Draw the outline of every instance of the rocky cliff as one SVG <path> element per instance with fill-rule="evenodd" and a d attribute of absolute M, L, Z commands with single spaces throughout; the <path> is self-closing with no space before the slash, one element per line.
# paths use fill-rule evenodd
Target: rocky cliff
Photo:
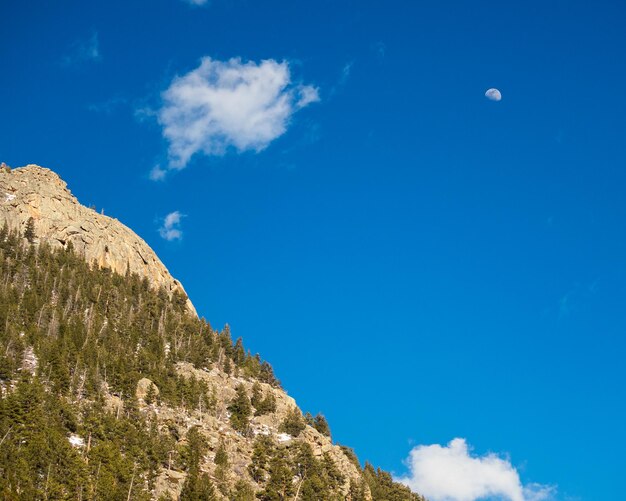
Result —
<path fill-rule="evenodd" d="M 186 295 L 180 282 L 175 279 L 144 240 L 119 221 L 80 204 L 67 187 L 66 183 L 53 171 L 36 165 L 28 165 L 11 170 L 5 166 L 0 169 L 0 224 L 6 221 L 10 228 L 23 232 L 29 218 L 33 217 L 37 242 L 45 241 L 53 247 L 65 247 L 71 242 L 75 250 L 84 256 L 87 261 L 123 274 L 129 271 L 147 279 L 154 288 L 164 287 L 170 294 L 177 291 Z M 193 304 L 188 300 L 188 308 L 195 314 Z"/>

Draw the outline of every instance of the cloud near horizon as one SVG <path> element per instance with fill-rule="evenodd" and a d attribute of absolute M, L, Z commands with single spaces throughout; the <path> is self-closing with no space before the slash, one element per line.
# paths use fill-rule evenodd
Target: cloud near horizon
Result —
<path fill-rule="evenodd" d="M 161 237 L 168 241 L 178 240 L 182 239 L 182 231 L 180 227 L 181 220 L 183 216 L 179 211 L 175 211 L 166 215 L 159 230 L 159 233 Z"/>
<path fill-rule="evenodd" d="M 238 57 L 223 62 L 204 56 L 199 67 L 180 77 L 176 77 L 162 95 L 163 104 L 157 114 L 164 138 L 168 141 L 169 169 L 181 169 L 186 167 L 192 156 L 198 152 L 208 156 L 222 156 L 231 148 L 238 152 L 263 150 L 274 140 L 286 132 L 291 117 L 296 111 L 320 100 L 318 89 L 310 85 L 293 85 L 288 63 L 268 59 L 257 63 L 252 61 L 244 62 Z"/>
<path fill-rule="evenodd" d="M 546 501 L 554 499 L 555 487 L 536 484 L 522 485 L 518 472 L 509 461 L 493 453 L 489 453 L 482 456 L 473 456 L 465 438 L 455 438 L 444 447 L 438 444 L 428 445 L 420 445 L 413 448 L 405 462 L 409 470 L 409 474 L 395 479 L 432 501 L 475 501 L 483 499 L 498 499 L 510 501 Z"/>

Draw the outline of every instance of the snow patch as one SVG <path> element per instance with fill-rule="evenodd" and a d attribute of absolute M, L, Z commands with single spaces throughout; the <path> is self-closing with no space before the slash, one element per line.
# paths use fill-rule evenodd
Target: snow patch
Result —
<path fill-rule="evenodd" d="M 84 439 L 77 435 L 74 434 L 70 435 L 68 439 L 71 445 L 75 447 L 84 447 Z"/>
<path fill-rule="evenodd" d="M 255 436 L 261 435 L 268 436 L 271 434 L 271 431 L 267 425 L 263 424 L 261 424 L 261 425 L 253 427 L 253 432 Z"/>
<path fill-rule="evenodd" d="M 290 435 L 286 433 L 281 433 L 277 435 L 277 438 L 278 442 L 284 443 L 285 442 L 291 441 L 292 439 L 291 435 Z"/>

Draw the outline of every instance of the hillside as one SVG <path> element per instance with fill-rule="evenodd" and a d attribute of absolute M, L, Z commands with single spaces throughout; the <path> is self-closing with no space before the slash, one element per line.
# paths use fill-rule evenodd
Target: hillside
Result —
<path fill-rule="evenodd" d="M 303 414 L 293 399 L 283 391 L 269 363 L 245 350 L 242 340 L 233 341 L 228 327 L 217 333 L 206 320 L 198 318 L 182 288 L 143 241 L 121 223 L 80 205 L 55 173 L 35 166 L 0 171 L 0 226 L 0 383 L 0 496 L 4 499 L 127 499 L 340 500 L 421 500 L 405 487 L 394 483 L 390 475 L 367 464 L 362 468 L 351 449 L 333 443 L 328 423 L 322 415 Z"/>

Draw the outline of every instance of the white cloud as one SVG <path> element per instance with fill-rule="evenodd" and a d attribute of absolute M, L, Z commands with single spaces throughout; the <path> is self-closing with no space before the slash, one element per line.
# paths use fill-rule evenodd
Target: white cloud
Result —
<path fill-rule="evenodd" d="M 185 2 L 193 5 L 200 6 L 208 4 L 208 0 L 184 0 Z"/>
<path fill-rule="evenodd" d="M 98 33 L 94 32 L 88 40 L 78 41 L 71 45 L 69 53 L 62 58 L 62 65 L 69 66 L 79 63 L 93 61 L 93 62 L 102 60 L 99 45 Z"/>
<path fill-rule="evenodd" d="M 288 63 L 270 59 L 259 62 L 243 62 L 239 57 L 220 62 L 205 56 L 199 67 L 181 77 L 175 78 L 167 90 L 162 93 L 163 105 L 158 112 L 158 120 L 163 128 L 163 135 L 169 143 L 169 168 L 183 169 L 194 154 L 223 155 L 230 147 L 239 152 L 250 150 L 259 152 L 284 133 L 294 112 L 318 100 L 319 96 L 317 89 L 309 85 L 293 85 Z"/>
<path fill-rule="evenodd" d="M 354 60 L 345 63 L 341 70 L 338 78 L 336 82 L 330 90 L 329 94 L 332 98 L 345 87 L 347 83 L 350 78 L 354 64 Z"/>
<path fill-rule="evenodd" d="M 159 229 L 160 236 L 166 240 L 169 241 L 182 239 L 182 231 L 180 227 L 181 220 L 183 216 L 179 211 L 175 211 L 168 214 L 164 219 L 162 225 Z"/>
<path fill-rule="evenodd" d="M 350 61 L 343 66 L 341 73 L 340 82 L 339 80 L 340 85 L 344 85 L 347 81 L 350 76 L 354 62 L 355 61 Z"/>
<path fill-rule="evenodd" d="M 151 170 L 149 174 L 149 178 L 154 181 L 160 181 L 165 179 L 167 172 L 166 170 L 160 167 L 160 165 L 155 165 Z"/>
<path fill-rule="evenodd" d="M 303 108 L 312 103 L 320 101 L 319 92 L 317 88 L 307 85 L 302 85 L 298 87 L 300 96 L 296 104 L 297 109 Z"/>
<path fill-rule="evenodd" d="M 127 104 L 128 100 L 125 98 L 120 96 L 116 96 L 106 100 L 96 103 L 89 104 L 87 107 L 88 110 L 97 113 L 102 113 L 108 115 L 112 114 L 114 111 Z"/>
<path fill-rule="evenodd" d="M 475 501 L 481 499 L 494 498 L 511 501 L 538 501 L 551 499 L 556 489 L 552 487 L 535 484 L 522 485 L 518 472 L 511 464 L 510 461 L 492 453 L 481 456 L 472 456 L 465 439 L 455 438 L 446 447 L 436 444 L 418 446 L 412 449 L 406 463 L 409 469 L 409 475 L 396 479 L 415 491 L 425 496 L 431 501 Z"/>
<path fill-rule="evenodd" d="M 501 92 L 496 88 L 489 88 L 485 93 L 485 97 L 490 100 L 493 101 L 500 101 L 502 98 Z"/>

